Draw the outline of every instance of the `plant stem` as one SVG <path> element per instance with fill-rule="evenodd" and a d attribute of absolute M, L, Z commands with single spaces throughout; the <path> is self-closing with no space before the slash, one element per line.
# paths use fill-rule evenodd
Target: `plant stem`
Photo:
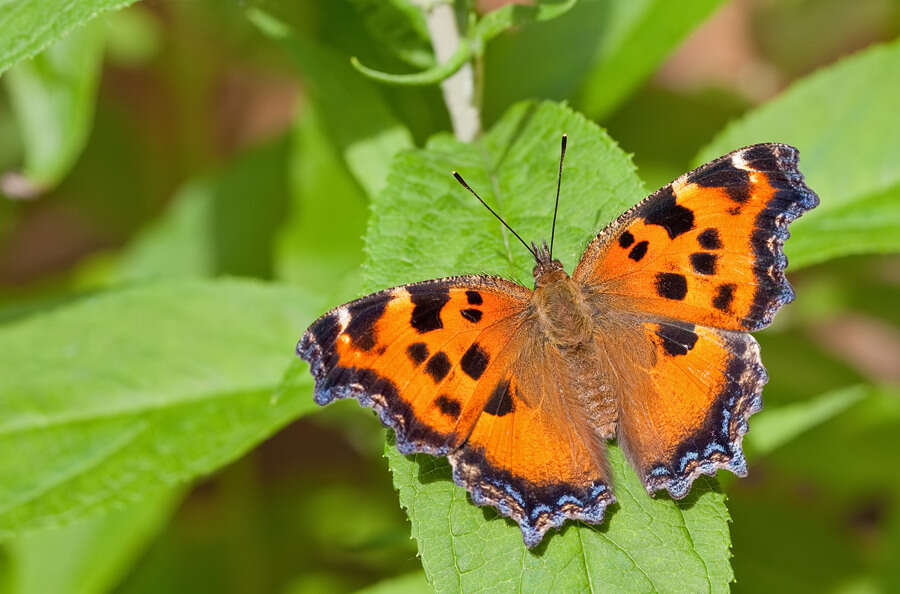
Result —
<path fill-rule="evenodd" d="M 460 140 L 466 142 L 474 140 L 481 133 L 481 121 L 473 65 L 467 62 L 454 74 L 441 83 L 444 99 L 449 113 L 454 134 Z M 443 63 L 453 55 L 460 43 L 461 39 L 452 2 L 435 2 L 431 0 L 413 0 L 424 11 L 432 45 L 438 63 Z"/>

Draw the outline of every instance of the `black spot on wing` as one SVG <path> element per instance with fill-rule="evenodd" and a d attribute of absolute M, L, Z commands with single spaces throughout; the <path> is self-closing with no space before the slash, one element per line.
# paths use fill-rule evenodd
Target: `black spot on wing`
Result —
<path fill-rule="evenodd" d="M 446 415 L 455 419 L 459 417 L 461 410 L 460 402 L 446 395 L 440 395 L 434 402 L 441 412 Z"/>
<path fill-rule="evenodd" d="M 750 197 L 750 187 L 749 172 L 734 166 L 730 158 L 724 158 L 718 162 L 702 167 L 687 178 L 687 183 L 693 183 L 703 187 L 718 188 L 724 189 L 732 200 L 739 203 L 747 202 Z"/>
<path fill-rule="evenodd" d="M 730 312 L 731 306 L 734 299 L 734 293 L 736 286 L 733 284 L 723 284 L 718 287 L 712 303 L 715 308 L 726 313 Z"/>
<path fill-rule="evenodd" d="M 510 380 L 501 380 L 494 389 L 488 401 L 485 405 L 483 410 L 488 414 L 501 417 L 514 411 L 514 406 L 513 395 L 510 389 Z"/>
<path fill-rule="evenodd" d="M 619 237 L 618 242 L 621 248 L 627 248 L 634 243 L 634 236 L 628 231 L 624 231 Z"/>
<path fill-rule="evenodd" d="M 690 254 L 690 262 L 695 272 L 705 275 L 714 275 L 716 272 L 716 266 L 718 255 L 712 253 L 698 252 Z"/>
<path fill-rule="evenodd" d="M 463 371 L 473 379 L 479 379 L 488 365 L 489 359 L 487 352 L 482 349 L 478 343 L 473 343 L 460 359 L 460 366 Z"/>
<path fill-rule="evenodd" d="M 443 327 L 440 315 L 442 309 L 450 299 L 448 288 L 435 287 L 434 285 L 418 286 L 407 286 L 411 300 L 414 305 L 410 323 L 420 334 L 439 329 Z"/>
<path fill-rule="evenodd" d="M 705 249 L 721 249 L 723 246 L 717 229 L 712 227 L 706 229 L 697 236 L 697 239 L 700 246 Z"/>
<path fill-rule="evenodd" d="M 691 324 L 678 325 L 670 324 L 660 324 L 655 332 L 658 337 L 662 339 L 662 347 L 667 354 L 673 356 L 686 355 L 695 345 L 698 339 L 698 335 L 694 331 L 694 326 Z"/>
<path fill-rule="evenodd" d="M 337 315 L 334 312 L 321 318 L 311 325 L 307 332 L 311 334 L 315 341 L 321 348 L 326 349 L 336 341 L 340 331 Z"/>
<path fill-rule="evenodd" d="M 429 355 L 429 351 L 427 345 L 421 342 L 417 342 L 408 346 L 406 351 L 409 358 L 415 365 L 419 365 L 427 359 Z"/>
<path fill-rule="evenodd" d="M 756 145 L 742 152 L 741 156 L 750 168 L 757 170 L 762 171 L 775 171 L 779 169 L 778 159 L 774 147 L 767 145 Z"/>
<path fill-rule="evenodd" d="M 638 243 L 633 247 L 628 256 L 631 259 L 637 262 L 641 260 L 646 254 L 649 242 L 645 240 Z"/>
<path fill-rule="evenodd" d="M 481 295 L 478 291 L 468 290 L 466 293 L 467 301 L 469 305 L 480 305 L 483 303 L 483 299 Z"/>
<path fill-rule="evenodd" d="M 653 200 L 648 203 L 643 214 L 643 219 L 646 224 L 662 226 L 667 232 L 671 240 L 672 239 L 694 228 L 694 214 L 692 210 L 678 204 L 673 190 L 670 185 L 658 191 Z"/>
<path fill-rule="evenodd" d="M 674 273 L 658 273 L 656 277 L 655 290 L 662 297 L 673 300 L 683 300 L 687 293 L 687 286 L 685 277 L 683 275 Z"/>
<path fill-rule="evenodd" d="M 464 309 L 460 312 L 463 318 L 473 323 L 477 323 L 481 320 L 482 316 L 482 312 L 480 310 L 473 308 L 467 308 L 469 309 Z"/>
<path fill-rule="evenodd" d="M 377 294 L 350 305 L 347 309 L 350 319 L 344 331 L 350 338 L 354 346 L 362 350 L 369 351 L 377 344 L 375 325 L 382 316 L 388 302 L 392 297 L 388 294 Z"/>
<path fill-rule="evenodd" d="M 451 368 L 451 363 L 447 355 L 444 352 L 440 351 L 429 359 L 425 366 L 425 370 L 433 379 L 437 383 L 441 382 L 447 375 Z"/>

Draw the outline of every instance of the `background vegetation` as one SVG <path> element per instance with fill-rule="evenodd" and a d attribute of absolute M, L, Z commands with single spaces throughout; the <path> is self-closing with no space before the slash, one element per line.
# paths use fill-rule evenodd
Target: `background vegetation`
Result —
<path fill-rule="evenodd" d="M 724 591 L 885 592 L 900 590 L 900 330 L 900 172 L 900 5 L 889 0 L 690 0 L 547 0 L 526 8 L 486 1 L 454 3 L 463 43 L 454 61 L 473 63 L 482 136 L 471 144 L 456 136 L 438 84 L 384 84 L 352 67 L 350 57 L 378 72 L 411 75 L 394 82 L 438 82 L 449 73 L 436 63 L 423 4 L 412 0 L 229 0 L 0 0 L 0 532 L 0 592 L 268 592 L 472 590 Z M 528 254 L 506 249 L 499 227 L 446 173 L 457 168 L 528 237 L 541 238 L 549 225 L 559 134 L 570 137 L 557 240 L 570 271 L 587 238 L 623 209 L 691 167 L 752 141 L 783 141 L 800 147 L 801 167 L 822 205 L 793 225 L 787 252 L 797 298 L 759 338 L 771 379 L 746 441 L 752 474 L 746 479 L 700 480 L 685 502 L 647 498 L 615 447 L 612 456 L 620 503 L 601 529 L 572 524 L 532 554 L 523 549 L 517 526 L 470 504 L 441 459 L 399 456 L 372 415 L 347 401 L 320 411 L 311 401 L 311 378 L 292 350 L 303 329 L 326 308 L 376 287 L 454 273 L 492 272 L 530 283 Z"/>

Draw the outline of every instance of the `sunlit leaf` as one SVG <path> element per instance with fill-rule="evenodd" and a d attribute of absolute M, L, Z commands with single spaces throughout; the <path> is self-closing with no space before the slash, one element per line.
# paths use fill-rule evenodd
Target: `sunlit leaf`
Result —
<path fill-rule="evenodd" d="M 107 592 L 121 580 L 124 574 L 169 518 L 181 496 L 178 490 L 164 490 L 141 501 L 101 514 L 82 519 L 66 526 L 37 531 L 11 539 L 6 545 L 10 553 L 12 577 L 16 586 L 13 591 L 17 594 L 44 594 L 49 592 L 90 594 Z"/>
<path fill-rule="evenodd" d="M 130 5 L 136 0 L 0 0 L 0 62 L 0 74 L 18 61 L 34 55 L 61 38 L 75 28 L 88 22 L 101 13 Z"/>
<path fill-rule="evenodd" d="M 102 294 L 7 325 L 0 330 L 0 349 L 4 371 L 0 389 L 0 534 L 56 523 L 157 491 L 164 485 L 180 483 L 217 469 L 299 414 L 313 409 L 307 375 L 298 375 L 290 386 L 282 386 L 278 400 L 271 398 L 293 356 L 293 346 L 306 324 L 315 316 L 322 305 L 299 290 L 228 280 L 161 283 Z"/>

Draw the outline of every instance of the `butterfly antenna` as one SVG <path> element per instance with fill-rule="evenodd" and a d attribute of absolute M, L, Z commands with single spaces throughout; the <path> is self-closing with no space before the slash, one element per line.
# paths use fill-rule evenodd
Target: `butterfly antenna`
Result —
<path fill-rule="evenodd" d="M 561 177 L 567 142 L 567 134 L 563 134 L 561 141 L 561 152 L 559 165 L 557 189 L 556 194 L 556 198 L 553 217 L 551 233 L 550 252 L 550 258 L 552 261 L 552 256 L 555 233 L 555 228 L 557 217 L 561 183 Z"/>
<path fill-rule="evenodd" d="M 538 259 L 537 254 L 512 228 L 508 223 L 485 202 L 464 180 L 456 171 L 451 171 L 453 177 L 466 189 L 475 196 L 478 201 L 494 216 L 520 241 L 536 260 Z"/>

